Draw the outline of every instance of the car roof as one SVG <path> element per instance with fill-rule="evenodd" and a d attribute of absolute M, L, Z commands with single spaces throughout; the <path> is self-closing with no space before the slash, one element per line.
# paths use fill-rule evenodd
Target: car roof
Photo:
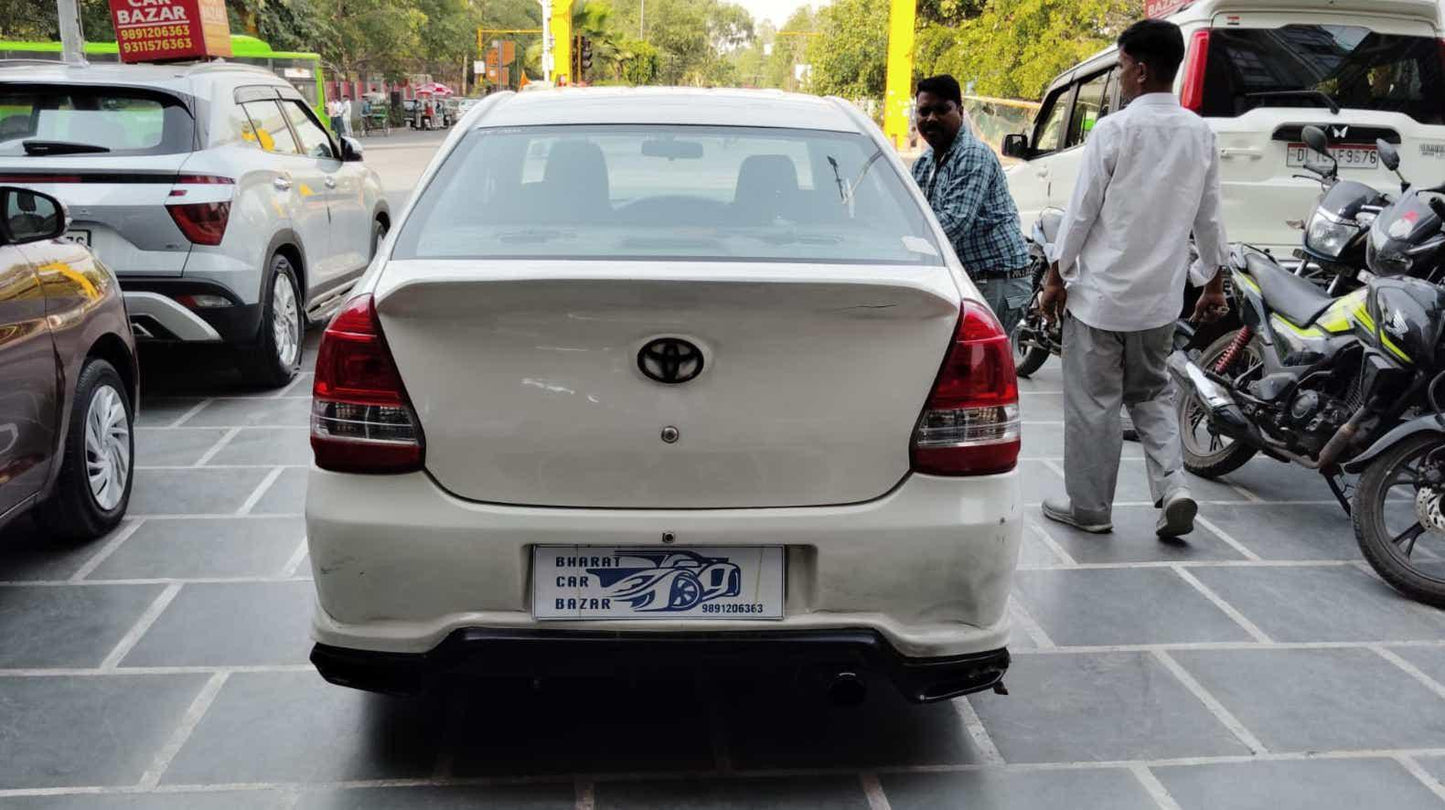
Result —
<path fill-rule="evenodd" d="M 167 65 L 143 64 L 94 63 L 78 66 L 51 60 L 0 59 L 0 81 L 21 81 L 29 83 L 64 84 L 107 84 L 129 86 L 144 86 L 175 90 L 187 90 L 193 77 L 234 75 L 250 84 L 290 85 L 270 71 L 260 67 L 229 62 L 187 63 Z"/>
<path fill-rule="evenodd" d="M 563 88 L 512 94 L 489 107 L 476 125 L 490 127 L 571 124 L 629 124 L 747 126 L 825 130 L 858 133 L 865 132 L 859 116 L 838 99 L 762 90 L 639 87 L 635 88 Z"/>

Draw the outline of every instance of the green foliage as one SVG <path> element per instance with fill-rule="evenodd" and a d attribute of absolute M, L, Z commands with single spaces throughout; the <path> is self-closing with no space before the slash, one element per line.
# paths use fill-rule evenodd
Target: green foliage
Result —
<path fill-rule="evenodd" d="M 59 39 L 58 9 L 55 0 L 0 0 L 0 39 L 23 41 L 54 41 Z M 107 0 L 81 0 L 81 25 L 84 36 L 91 41 L 114 41 L 114 34 Z"/>
<path fill-rule="evenodd" d="M 889 9 L 889 0 L 838 0 L 817 12 L 817 29 L 823 36 L 811 37 L 806 50 L 807 62 L 813 67 L 808 89 L 818 94 L 837 95 L 851 99 L 882 98 L 885 88 Z"/>
<path fill-rule="evenodd" d="M 915 69 L 920 76 L 949 72 L 965 84 L 973 82 L 975 95 L 1037 99 L 1055 76 L 1077 62 L 1108 46 L 1122 29 L 1142 15 L 1142 0 L 988 0 L 980 14 L 955 28 L 926 23 L 916 42 Z"/>
<path fill-rule="evenodd" d="M 323 29 L 310 0 L 228 0 L 227 5 L 231 31 L 237 34 L 247 34 L 264 40 L 277 51 L 311 51 L 316 49 L 318 41 L 323 34 Z"/>
<path fill-rule="evenodd" d="M 638 40 L 622 40 L 619 44 L 619 56 L 618 63 L 620 72 L 618 78 L 621 83 L 629 85 L 646 85 L 655 83 L 660 73 L 660 51 L 649 43 Z"/>

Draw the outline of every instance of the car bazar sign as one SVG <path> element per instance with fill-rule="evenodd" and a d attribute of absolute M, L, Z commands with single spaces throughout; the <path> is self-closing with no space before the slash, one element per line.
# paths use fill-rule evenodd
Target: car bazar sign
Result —
<path fill-rule="evenodd" d="M 1194 0 L 1147 0 L 1145 10 L 1147 17 L 1153 19 L 1163 18 L 1183 9 L 1192 4 Z"/>
<path fill-rule="evenodd" d="M 121 59 L 125 63 L 187 60 L 231 55 L 230 30 L 224 0 L 110 0 L 110 8 Z"/>

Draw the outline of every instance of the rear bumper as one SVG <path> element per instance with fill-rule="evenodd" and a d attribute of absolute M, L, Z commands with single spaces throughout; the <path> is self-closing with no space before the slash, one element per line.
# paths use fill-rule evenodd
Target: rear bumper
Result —
<path fill-rule="evenodd" d="M 776 621 L 708 620 L 707 631 L 725 634 L 864 631 L 875 633 L 902 657 L 930 659 L 972 655 L 1003 649 L 1008 637 L 1007 600 L 1021 540 L 1022 514 L 1017 473 L 957 479 L 912 475 L 886 496 L 866 503 L 833 507 L 684 510 L 577 509 L 521 507 L 463 501 L 442 490 L 424 473 L 370 476 L 311 470 L 306 509 L 308 542 L 318 599 L 312 635 L 322 646 L 387 653 L 428 654 L 459 631 L 559 631 L 645 638 L 700 631 L 697 620 L 536 621 L 531 615 L 532 547 L 545 544 L 661 546 L 664 532 L 675 536 L 677 547 L 778 545 L 786 548 L 784 618 Z"/>
<path fill-rule="evenodd" d="M 749 670 L 775 670 L 821 686 L 842 671 L 889 680 L 909 701 L 929 702 L 985 690 L 999 684 L 1011 661 L 1006 649 L 938 658 L 913 658 L 901 655 L 880 633 L 867 630 L 731 633 L 705 632 L 634 636 L 582 631 L 514 631 L 473 629 L 456 631 L 431 652 L 414 654 L 359 651 L 317 644 L 310 659 L 325 680 L 341 686 L 392 694 L 417 694 L 448 678 L 576 676 L 580 674 L 653 674 L 671 669 L 708 670 L 742 666 Z"/>
<path fill-rule="evenodd" d="M 249 343 L 259 335 L 261 312 L 260 304 L 244 304 L 233 291 L 221 284 L 202 280 L 123 277 L 121 284 L 132 326 L 138 338 L 163 341 Z M 177 299 L 185 295 L 221 296 L 230 302 L 230 306 L 189 308 Z"/>

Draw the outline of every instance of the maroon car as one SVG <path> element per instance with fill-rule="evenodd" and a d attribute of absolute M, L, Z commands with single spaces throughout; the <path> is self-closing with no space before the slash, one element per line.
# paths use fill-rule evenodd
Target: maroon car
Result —
<path fill-rule="evenodd" d="M 0 528 L 20 514 L 33 510 L 40 524 L 56 537 L 94 538 L 114 528 L 126 513 L 133 477 L 133 425 L 138 399 L 138 376 L 134 343 L 116 278 L 85 246 L 64 240 L 70 217 L 56 199 L 21 187 L 0 186 L 0 382 Z"/>

